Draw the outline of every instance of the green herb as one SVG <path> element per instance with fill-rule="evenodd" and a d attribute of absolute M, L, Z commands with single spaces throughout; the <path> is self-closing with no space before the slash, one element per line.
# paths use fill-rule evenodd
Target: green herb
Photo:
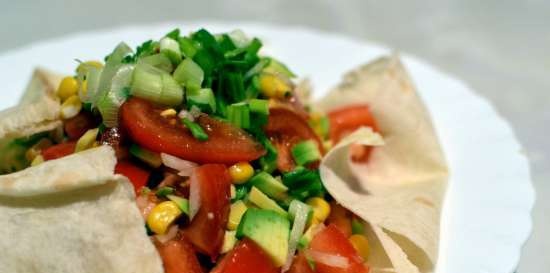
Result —
<path fill-rule="evenodd" d="M 173 194 L 175 190 L 173 188 L 169 187 L 161 187 L 156 191 L 156 195 L 159 197 L 167 197 L 165 196 L 169 195 Z"/>
<path fill-rule="evenodd" d="M 185 126 L 189 129 L 194 137 L 200 141 L 204 141 L 208 140 L 208 136 L 204 130 L 203 130 L 199 124 L 193 122 L 187 118 L 183 118 L 182 121 Z"/>
<path fill-rule="evenodd" d="M 180 29 L 178 28 L 175 29 L 166 34 L 165 37 L 168 37 L 172 39 L 177 40 L 180 36 Z"/>
<path fill-rule="evenodd" d="M 204 79 L 204 72 L 200 66 L 191 59 L 187 58 L 181 62 L 174 72 L 174 76 L 175 80 L 179 82 L 180 84 L 184 84 L 188 90 L 191 89 L 196 89 L 200 88 Z"/>
<path fill-rule="evenodd" d="M 295 161 L 298 165 L 305 165 L 317 161 L 322 157 L 320 153 L 316 142 L 312 140 L 307 140 L 294 145 L 295 146 L 291 150 L 293 157 Z"/>
<path fill-rule="evenodd" d="M 227 115 L 228 121 L 237 127 L 239 127 L 245 129 L 249 129 L 250 127 L 250 111 L 247 104 L 245 103 L 237 103 L 235 104 L 229 105 L 227 108 Z"/>
<path fill-rule="evenodd" d="M 176 106 L 181 104 L 183 99 L 183 90 L 179 84 L 173 79 L 171 75 L 162 70 L 145 63 L 138 63 L 135 68 L 132 81 L 131 94 L 135 96 L 139 97 L 158 103 L 171 106 Z"/>
<path fill-rule="evenodd" d="M 210 88 L 204 88 L 202 89 L 188 89 L 186 93 L 187 100 L 187 104 L 190 108 L 194 106 L 198 107 L 202 112 L 210 113 L 214 113 L 216 110 L 216 103 L 214 95 Z"/>

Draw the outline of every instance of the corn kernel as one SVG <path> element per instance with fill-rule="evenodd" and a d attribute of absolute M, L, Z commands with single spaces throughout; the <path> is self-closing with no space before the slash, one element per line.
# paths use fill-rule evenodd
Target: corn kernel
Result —
<path fill-rule="evenodd" d="M 240 162 L 231 166 L 229 169 L 229 173 L 232 179 L 232 182 L 236 184 L 242 184 L 246 182 L 253 176 L 254 172 L 254 170 L 252 166 L 247 162 Z"/>
<path fill-rule="evenodd" d="M 222 253 L 226 253 L 230 251 L 235 245 L 237 241 L 236 236 L 236 231 L 225 231 L 223 244 L 220 252 Z"/>
<path fill-rule="evenodd" d="M 230 230 L 235 230 L 239 224 L 241 220 L 242 217 L 248 208 L 247 207 L 244 203 L 243 201 L 239 200 L 230 205 L 230 211 L 227 224 L 227 228 Z"/>
<path fill-rule="evenodd" d="M 167 109 L 161 112 L 160 115 L 163 117 L 172 117 L 176 116 L 177 113 L 175 109 L 169 108 L 171 109 Z"/>
<path fill-rule="evenodd" d="M 260 89 L 263 95 L 270 98 L 283 98 L 289 94 L 291 87 L 282 79 L 276 75 L 264 73 L 260 77 Z"/>
<path fill-rule="evenodd" d="M 58 88 L 57 93 L 58 97 L 63 101 L 74 95 L 76 95 L 78 91 L 78 83 L 76 79 L 72 77 L 68 76 L 68 77 L 63 78 Z"/>
<path fill-rule="evenodd" d="M 31 165 L 31 166 L 35 166 L 40 164 L 44 162 L 45 161 L 42 155 L 38 155 L 32 160 Z"/>
<path fill-rule="evenodd" d="M 77 115 L 80 111 L 82 107 L 82 104 L 78 95 L 73 95 L 65 100 L 62 104 L 61 107 L 61 118 L 66 119 L 72 118 L 73 117 Z"/>
<path fill-rule="evenodd" d="M 324 222 L 328 217 L 330 213 L 330 204 L 323 199 L 318 197 L 312 197 L 307 200 L 306 203 L 312 207 L 313 211 L 313 216 L 320 222 Z"/>
<path fill-rule="evenodd" d="M 99 130 L 98 128 L 94 128 L 96 129 L 91 129 L 89 130 L 83 135 L 79 138 L 76 144 L 75 149 L 75 153 L 77 152 L 84 151 L 84 150 L 92 148 L 96 142 L 96 140 Z"/>
<path fill-rule="evenodd" d="M 89 61 L 88 61 L 80 63 L 76 70 L 78 74 L 84 73 L 86 72 L 86 68 L 87 66 L 91 66 L 99 69 L 103 67 L 103 63 L 99 61 L 91 60 Z"/>
<path fill-rule="evenodd" d="M 147 218 L 147 224 L 150 229 L 157 234 L 165 234 L 169 226 L 182 214 L 181 210 L 175 202 L 171 201 L 164 201 L 153 208 Z"/>
<path fill-rule="evenodd" d="M 368 240 L 365 235 L 356 234 L 351 236 L 350 236 L 349 240 L 360 256 L 366 261 L 368 260 L 369 252 L 369 244 Z"/>

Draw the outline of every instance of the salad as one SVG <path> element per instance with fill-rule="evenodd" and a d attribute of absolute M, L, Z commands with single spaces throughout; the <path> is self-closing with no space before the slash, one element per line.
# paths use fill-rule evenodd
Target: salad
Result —
<path fill-rule="evenodd" d="M 61 103 L 60 113 L 63 125 L 55 130 L 13 140 L 2 146 L 0 166 L 3 172 L 9 173 L 107 144 L 115 150 L 117 159 L 115 172 L 127 177 L 134 187 L 137 205 L 143 217 L 147 234 L 156 247 L 167 273 L 223 272 L 368 273 L 369 244 L 363 220 L 336 202 L 325 189 L 319 170 L 321 159 L 337 143 L 358 128 L 367 126 L 376 132 L 378 127 L 366 104 L 357 104 L 322 112 L 309 105 L 307 96 L 291 70 L 277 59 L 260 54 L 262 43 L 258 38 L 250 38 L 239 30 L 228 33 L 213 34 L 203 28 L 186 36 L 177 28 L 160 39 L 146 41 L 133 50 L 122 42 L 102 61 L 80 61 L 74 74 L 63 78 L 55 92 Z M 372 147 L 356 144 L 350 148 L 352 160 L 358 164 L 367 164 Z"/>

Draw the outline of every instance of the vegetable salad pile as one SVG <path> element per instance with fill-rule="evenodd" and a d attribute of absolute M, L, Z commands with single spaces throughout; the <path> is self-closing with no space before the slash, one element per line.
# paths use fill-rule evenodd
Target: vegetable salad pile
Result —
<path fill-rule="evenodd" d="M 321 182 L 318 166 L 323 154 L 348 133 L 361 126 L 369 126 L 377 130 L 376 124 L 365 105 L 355 105 L 324 114 L 313 112 L 296 95 L 295 75 L 285 65 L 273 58 L 259 55 L 262 44 L 260 40 L 248 37 L 241 31 L 213 35 L 203 28 L 184 37 L 177 28 L 158 41 L 148 40 L 133 50 L 122 42 L 103 61 L 80 62 L 75 75 L 64 78 L 56 92 L 62 102 L 63 128 L 14 141 L 3 148 L 12 158 L 5 171 L 14 171 L 101 145 L 110 145 L 115 149 L 118 160 L 115 172 L 126 176 L 135 187 L 137 205 L 144 216 L 147 231 L 162 257 L 166 272 L 280 272 L 368 272 L 367 262 L 369 249 L 362 221 L 332 200 Z M 357 145 L 352 151 L 353 160 L 367 161 L 370 149 Z"/>

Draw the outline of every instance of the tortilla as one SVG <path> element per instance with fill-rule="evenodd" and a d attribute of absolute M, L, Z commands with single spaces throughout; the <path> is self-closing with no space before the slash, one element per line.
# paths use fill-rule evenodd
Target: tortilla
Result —
<path fill-rule="evenodd" d="M 448 169 L 428 113 L 417 94 L 409 77 L 396 55 L 378 59 L 345 75 L 343 82 L 315 105 L 318 110 L 325 111 L 351 104 L 368 104 L 379 126 L 381 136 L 367 129 L 363 128 L 346 138 L 329 152 L 321 162 L 320 169 L 322 180 L 329 193 L 340 203 L 370 224 L 369 234 L 373 256 L 368 261 L 374 272 L 386 270 L 399 273 L 433 272 L 437 260 L 439 239 L 440 215 L 448 177 Z M 374 149 L 367 164 L 355 164 L 350 162 L 348 146 L 357 142 L 378 147 Z"/>
<path fill-rule="evenodd" d="M 44 163 L 13 174 L 0 176 L 0 248 L 4 250 L 0 258 L 0 273 L 63 273 L 67 272 L 156 273 L 163 272 L 161 260 L 155 248 L 146 234 L 142 217 L 136 205 L 132 186 L 126 177 L 113 174 L 116 161 L 113 149 L 107 146 L 103 146 Z"/>
<path fill-rule="evenodd" d="M 60 103 L 55 95 L 55 91 L 60 81 L 60 76 L 44 69 L 36 69 L 33 74 L 24 94 L 21 99 L 19 105 L 0 111 L 0 139 L 9 139 L 29 136 L 36 133 L 48 131 L 53 129 L 62 125 L 60 117 Z"/>

